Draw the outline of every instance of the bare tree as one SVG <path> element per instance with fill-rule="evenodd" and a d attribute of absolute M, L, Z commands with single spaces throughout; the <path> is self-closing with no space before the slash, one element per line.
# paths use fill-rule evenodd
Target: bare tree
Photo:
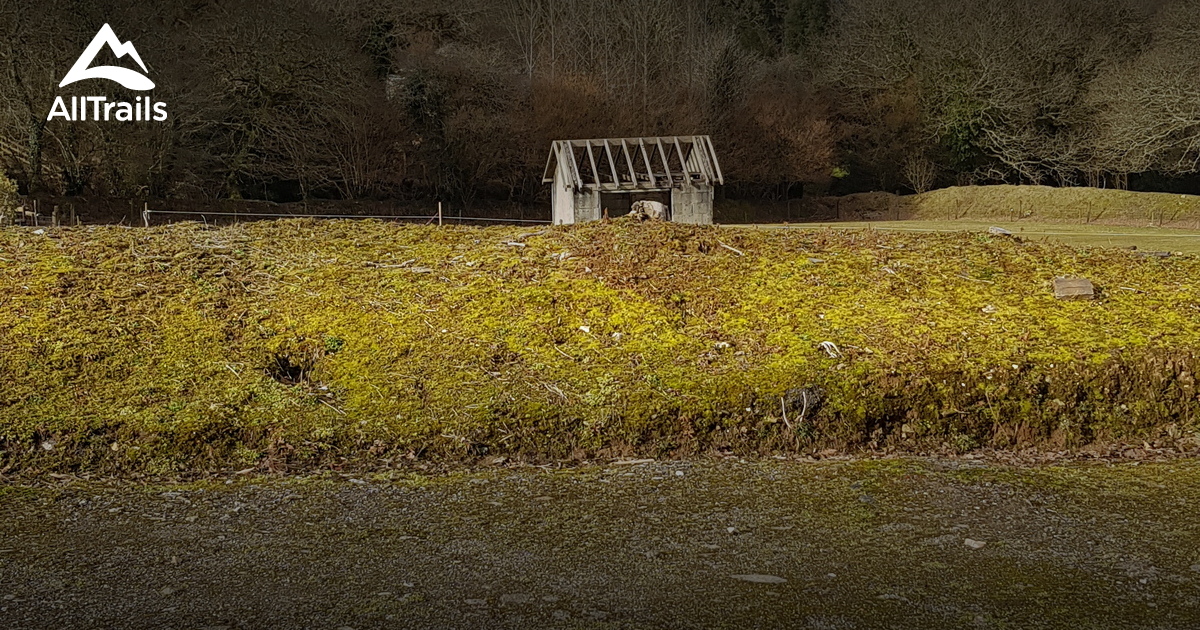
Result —
<path fill-rule="evenodd" d="M 1200 170 L 1200 60 L 1195 53 L 1200 47 L 1200 2 L 1187 1 L 1173 3 L 1164 8 L 1154 23 L 1153 42 L 1145 52 L 1127 63 L 1117 63 L 1094 82 L 1089 101 L 1097 113 L 1098 128 L 1094 144 L 1094 170 L 1098 173 L 1133 173 L 1154 171 L 1169 175 L 1191 174 Z"/>

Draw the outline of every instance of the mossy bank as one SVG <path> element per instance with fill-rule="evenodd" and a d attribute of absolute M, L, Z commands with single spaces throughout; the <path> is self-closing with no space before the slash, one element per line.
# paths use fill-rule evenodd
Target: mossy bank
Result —
<path fill-rule="evenodd" d="M 170 471 L 228 466 L 269 469 L 398 456 L 464 458 L 505 454 L 560 458 L 642 453 L 657 455 L 727 448 L 745 451 L 790 451 L 845 445 L 869 448 L 1083 446 L 1094 442 L 1133 440 L 1184 448 L 1195 444 L 1200 401 L 1194 384 L 1200 346 L 1200 259 L 1146 257 L 1124 250 L 1082 250 L 977 234 L 912 235 L 865 232 L 728 230 L 625 222 L 550 229 L 422 227 L 380 223 L 283 221 L 213 229 L 193 224 L 147 229 L 111 227 L 0 231 L 0 470 Z M 1087 276 L 1100 290 L 1095 301 L 1055 301 L 1049 283 L 1058 275 Z"/>

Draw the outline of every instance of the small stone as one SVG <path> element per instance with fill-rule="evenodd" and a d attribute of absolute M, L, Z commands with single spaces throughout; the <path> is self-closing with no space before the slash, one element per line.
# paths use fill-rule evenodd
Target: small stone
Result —
<path fill-rule="evenodd" d="M 366 481 L 359 479 L 355 479 L 353 478 L 348 480 L 350 483 L 358 485 L 366 485 Z"/>
<path fill-rule="evenodd" d="M 184 518 L 185 521 L 189 523 L 194 523 L 198 518 L 199 517 L 195 515 L 191 515 Z"/>
<path fill-rule="evenodd" d="M 968 538 L 964 540 L 964 545 L 969 548 L 975 550 L 981 549 L 986 546 L 987 542 L 973 540 Z"/>
<path fill-rule="evenodd" d="M 739 574 L 731 576 L 732 578 L 747 582 L 755 583 L 778 584 L 782 584 L 788 581 L 784 578 L 772 575 L 760 574 Z"/>
<path fill-rule="evenodd" d="M 999 310 L 993 305 L 989 304 L 981 309 L 983 313 L 988 314 L 995 314 Z"/>
<path fill-rule="evenodd" d="M 988 228 L 988 233 L 993 235 L 1004 236 L 1011 236 L 1012 232 L 1006 229 L 997 226 L 993 226 Z"/>
<path fill-rule="evenodd" d="M 1195 564 L 1190 567 L 1191 571 L 1195 572 L 1200 573 L 1200 564 Z"/>
<path fill-rule="evenodd" d="M 680 471 L 682 470 L 678 471 L 675 471 L 675 476 L 680 477 L 686 476 L 685 475 L 684 471 Z"/>
<path fill-rule="evenodd" d="M 732 534 L 736 534 L 738 531 L 736 527 L 727 527 L 726 529 L 727 533 Z"/>
<path fill-rule="evenodd" d="M 160 589 L 159 593 L 164 596 L 168 596 L 173 595 L 177 590 L 168 586 Z"/>
<path fill-rule="evenodd" d="M 877 502 L 875 500 L 872 496 L 865 494 L 858 496 L 859 502 L 864 504 L 873 505 Z"/>
<path fill-rule="evenodd" d="M 809 258 L 807 259 L 810 264 L 821 264 L 825 262 L 823 259 L 815 258 Z"/>
<path fill-rule="evenodd" d="M 7 594 L 0 598 L 6 601 L 12 601 L 16 599 L 16 596 L 12 594 Z"/>
<path fill-rule="evenodd" d="M 1094 287 L 1091 281 L 1081 278 L 1075 278 L 1059 277 L 1054 279 L 1053 283 L 1054 297 L 1057 299 L 1080 299 L 1089 300 L 1094 299 L 1095 295 Z"/>
<path fill-rule="evenodd" d="M 33 231 L 33 234 L 38 235 L 44 235 L 47 231 L 43 229 L 38 229 Z"/>

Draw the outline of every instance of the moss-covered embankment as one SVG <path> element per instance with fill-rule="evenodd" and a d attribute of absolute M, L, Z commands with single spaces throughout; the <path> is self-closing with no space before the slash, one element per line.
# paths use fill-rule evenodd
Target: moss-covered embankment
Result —
<path fill-rule="evenodd" d="M 733 449 L 810 449 L 839 443 L 874 447 L 1081 446 L 1094 441 L 1137 440 L 1184 447 L 1196 439 L 1198 400 L 1194 374 L 1200 366 L 1200 260 L 1193 257 L 1154 258 L 1117 250 L 1081 250 L 989 236 L 730 230 L 618 222 L 548 230 L 415 227 L 380 223 L 288 221 L 212 229 L 190 224 L 136 231 L 119 227 L 0 231 L 0 470 L 90 469 L 158 472 L 217 466 L 278 468 L 348 458 L 518 453 L 546 457 Z M 1055 301 L 1048 285 L 1055 275 L 1084 275 L 1101 289 L 1095 302 Z"/>

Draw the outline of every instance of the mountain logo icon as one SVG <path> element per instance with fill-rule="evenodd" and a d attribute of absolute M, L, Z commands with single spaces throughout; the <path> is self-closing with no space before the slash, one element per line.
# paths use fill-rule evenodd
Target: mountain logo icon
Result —
<path fill-rule="evenodd" d="M 147 69 L 131 41 L 123 43 L 119 40 L 110 25 L 105 23 L 67 74 L 59 85 L 60 88 L 78 81 L 89 79 L 105 79 L 114 81 L 131 90 L 144 91 L 153 89 L 156 85 L 148 77 L 134 70 L 117 66 L 103 66 L 89 67 L 106 44 L 118 59 L 129 55 L 145 73 Z"/>

